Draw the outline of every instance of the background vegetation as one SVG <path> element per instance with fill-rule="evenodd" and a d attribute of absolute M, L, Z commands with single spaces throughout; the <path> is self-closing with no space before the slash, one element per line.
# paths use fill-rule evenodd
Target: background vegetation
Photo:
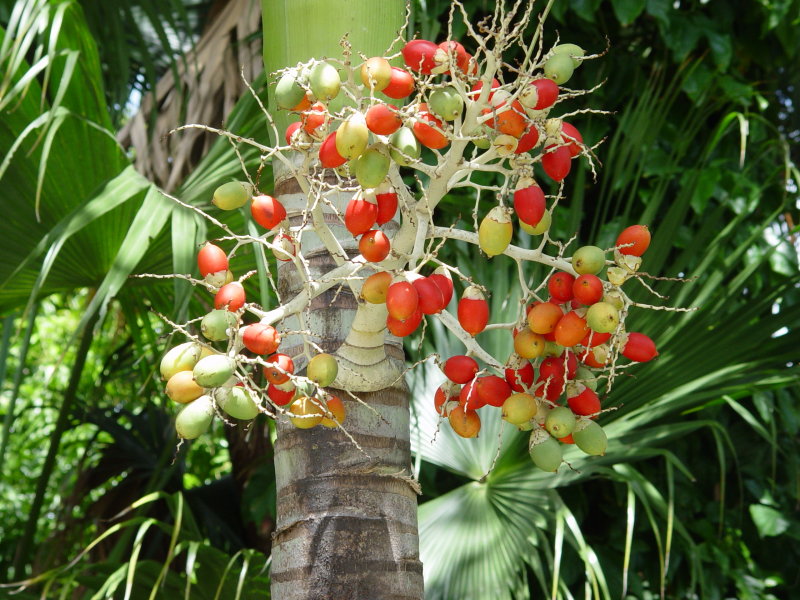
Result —
<path fill-rule="evenodd" d="M 655 235 L 645 266 L 654 275 L 693 277 L 692 283 L 656 282 L 672 305 L 701 307 L 695 313 L 640 312 L 631 324 L 657 340 L 661 356 L 616 386 L 611 400 L 621 408 L 605 418 L 612 443 L 606 458 L 588 461 L 568 454 L 573 469 L 552 477 L 533 470 L 522 437 L 489 424 L 477 442 L 455 439 L 444 427 L 431 444 L 436 425 L 430 403 L 437 373 L 421 369 L 414 378 L 416 471 L 423 486 L 419 524 L 429 598 L 625 597 L 792 598 L 800 592 L 797 570 L 799 529 L 798 305 L 798 112 L 800 5 L 799 1 L 726 3 L 655 0 L 555 0 L 546 42 L 559 38 L 607 55 L 580 68 L 574 87 L 602 86 L 584 102 L 610 113 L 572 118 L 589 142 L 606 140 L 597 153 L 603 165 L 596 182 L 585 168 L 571 176 L 568 203 L 557 210 L 556 237 L 608 246 L 624 223 L 648 222 Z M 259 91 L 265 80 L 258 67 L 258 22 L 248 1 L 96 2 L 30 0 L 0 3 L 0 178 L 5 217 L 0 224 L 0 310 L 4 316 L 0 355 L 0 580 L 33 579 L 22 598 L 74 593 L 73 597 L 175 597 L 186 590 L 196 598 L 265 597 L 274 503 L 269 422 L 246 431 L 224 428 L 176 451 L 170 407 L 152 370 L 170 341 L 155 310 L 179 320 L 204 312 L 202 301 L 178 283 L 128 278 L 131 273 L 191 272 L 196 242 L 216 235 L 160 194 L 159 188 L 193 204 L 208 205 L 212 187 L 239 172 L 239 161 L 227 142 L 196 134 L 162 140 L 161 134 L 184 122 L 220 123 L 242 135 L 265 136 L 257 107 L 237 77 L 242 63 Z M 498 319 L 514 302 L 511 262 L 476 263 L 456 244 L 451 258 L 494 291 L 492 310 Z M 416 1 L 413 25 L 422 38 L 443 39 L 449 1 Z M 425 340 L 411 339 L 407 351 L 449 350 L 447 337 L 434 327 Z M 453 196 L 441 219 L 457 220 L 467 199 Z M 473 0 L 465 3 L 476 22 L 495 2 Z M 510 350 L 508 339 L 486 339 L 502 357 Z M 503 439 L 503 450 L 491 475 L 485 476 Z M 267 193 L 270 177 L 266 168 L 260 178 Z M 241 270 L 258 258 L 242 255 Z M 258 157 L 243 156 L 253 170 Z"/>

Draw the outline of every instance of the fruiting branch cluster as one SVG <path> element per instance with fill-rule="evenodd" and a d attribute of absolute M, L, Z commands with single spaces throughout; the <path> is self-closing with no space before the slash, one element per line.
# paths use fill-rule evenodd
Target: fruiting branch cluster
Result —
<path fill-rule="evenodd" d="M 555 471 L 561 461 L 561 443 L 574 443 L 591 455 L 605 452 L 605 435 L 594 419 L 603 410 L 598 391 L 610 392 L 622 359 L 645 363 L 657 355 L 654 343 L 644 334 L 626 331 L 625 318 L 634 304 L 621 288 L 626 281 L 637 277 L 651 233 L 639 224 L 622 231 L 613 249 L 586 245 L 567 255 L 565 245 L 549 238 L 550 225 L 574 161 L 586 160 L 594 173 L 594 153 L 565 115 L 557 116 L 560 101 L 585 93 L 563 87 L 588 56 L 574 44 L 541 45 L 542 20 L 528 43 L 522 38 L 532 14 L 532 3 L 518 2 L 508 11 L 499 2 L 494 17 L 476 32 L 459 2 L 454 2 L 450 19 L 462 12 L 475 54 L 451 38 L 439 43 L 416 39 L 403 44 L 399 54 L 355 58 L 345 40 L 343 59 L 315 59 L 281 70 L 274 95 L 277 107 L 299 117 L 282 133 L 266 113 L 279 144 L 270 146 L 222 132 L 237 143 L 251 144 L 298 183 L 302 197 L 285 200 L 260 193 L 255 182 L 228 182 L 216 189 L 213 202 L 221 211 L 249 207 L 252 218 L 265 232 L 258 237 L 233 233 L 199 250 L 198 263 L 204 285 L 214 292 L 215 309 L 202 318 L 199 336 L 167 353 L 161 367 L 170 397 L 186 405 L 176 419 L 180 436 L 194 438 L 208 427 L 217 406 L 233 418 L 252 419 L 260 412 L 286 412 L 298 427 L 341 426 L 346 414 L 343 402 L 325 389 L 329 386 L 349 393 L 382 389 L 402 378 L 403 367 L 382 354 L 386 335 L 409 336 L 427 318 L 437 319 L 465 345 L 465 352 L 440 363 L 448 381 L 436 393 L 435 408 L 460 436 L 477 436 L 482 406 L 502 407 L 502 418 L 531 433 L 530 452 L 537 466 Z M 506 255 L 516 262 L 522 301 L 515 322 L 491 324 L 484 289 L 438 257 L 448 239 L 473 244 L 477 260 Z M 244 287 L 229 271 L 229 255 L 248 243 L 270 251 L 278 261 L 291 262 L 302 289 L 273 309 L 246 302 Z M 331 354 L 322 352 L 306 322 L 311 301 L 327 289 L 346 285 L 359 301 L 354 322 L 342 346 Z M 472 231 L 436 224 L 437 206 L 451 190 L 470 186 L 476 193 Z M 479 335 L 486 329 L 507 329 L 515 348 L 511 357 L 494 357 L 481 346 Z M 306 257 L 311 248 L 328 251 L 336 267 L 315 276 Z M 292 357 L 279 351 L 282 335 L 301 336 L 303 353 Z M 528 286 L 530 262 L 551 268 L 550 276 L 532 289 Z M 512 245 L 516 220 L 520 229 L 541 241 L 535 249 Z M 516 67 L 503 59 L 514 44 L 523 48 L 524 60 Z M 464 288 L 453 316 L 448 310 L 457 281 Z M 476 174 L 493 173 L 498 184 L 475 183 Z M 555 192 L 548 195 L 536 181 L 544 177 Z M 299 330 L 286 331 L 288 317 L 296 317 Z M 405 67 L 391 66 L 390 60 L 401 57 Z M 483 210 L 489 195 L 493 207 Z"/>

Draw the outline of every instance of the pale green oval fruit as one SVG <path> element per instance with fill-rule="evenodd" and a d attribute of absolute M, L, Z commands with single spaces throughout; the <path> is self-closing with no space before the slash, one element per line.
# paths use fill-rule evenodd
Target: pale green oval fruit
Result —
<path fill-rule="evenodd" d="M 546 210 L 538 224 L 535 226 L 531 226 L 521 221 L 520 222 L 520 226 L 522 230 L 531 235 L 541 235 L 550 229 L 552 221 L 552 211 Z"/>
<path fill-rule="evenodd" d="M 334 381 L 338 373 L 338 363 L 336 359 L 333 355 L 325 353 L 321 353 L 314 356 L 309 362 L 307 369 L 307 377 L 316 383 L 319 387 L 326 387 L 331 385 Z"/>
<path fill-rule="evenodd" d="M 551 341 L 546 341 L 543 357 L 552 356 L 556 357 L 561 356 L 565 348 L 555 342 Z"/>
<path fill-rule="evenodd" d="M 547 60 L 544 66 L 544 72 L 546 77 L 552 80 L 559 85 L 567 82 L 573 74 L 574 68 L 572 58 L 566 54 L 556 54 Z"/>
<path fill-rule="evenodd" d="M 607 448 L 607 435 L 599 424 L 594 421 L 587 419 L 581 419 L 581 421 L 573 433 L 573 439 L 578 448 L 587 454 L 592 455 L 604 455 Z"/>
<path fill-rule="evenodd" d="M 287 110 L 291 110 L 301 102 L 305 96 L 305 91 L 297 82 L 295 75 L 291 73 L 286 73 L 279 80 L 275 90 L 275 99 L 276 103 L 279 107 Z"/>
<path fill-rule="evenodd" d="M 222 410 L 232 417 L 245 420 L 252 420 L 258 415 L 259 411 L 258 406 L 248 391 L 244 387 L 236 386 L 231 388 L 221 388 L 215 396 L 219 405 Z"/>
<path fill-rule="evenodd" d="M 575 251 L 572 257 L 572 265 L 574 270 L 579 274 L 589 274 L 596 275 L 601 271 L 605 265 L 605 251 L 597 246 L 583 246 Z"/>
<path fill-rule="evenodd" d="M 401 127 L 390 136 L 390 154 L 392 159 L 398 164 L 405 167 L 420 158 L 421 152 L 421 147 L 419 142 L 411 129 L 407 127 Z"/>
<path fill-rule="evenodd" d="M 619 323 L 619 313 L 615 307 L 608 303 L 600 301 L 590 306 L 586 314 L 586 322 L 589 327 L 596 332 L 601 333 L 613 333 L 616 329 Z"/>
<path fill-rule="evenodd" d="M 341 83 L 341 79 L 337 69 L 329 63 L 322 62 L 316 65 L 312 70 L 309 79 L 309 85 L 314 96 L 319 100 L 326 102 L 336 97 L 340 91 Z"/>
<path fill-rule="evenodd" d="M 223 341 L 228 340 L 227 329 L 235 327 L 238 321 L 236 315 L 228 310 L 220 309 L 215 309 L 206 314 L 201 321 L 201 333 L 208 339 L 212 341 Z"/>
<path fill-rule="evenodd" d="M 213 403 L 211 397 L 207 395 L 203 395 L 183 407 L 177 415 L 175 426 L 177 434 L 184 439 L 194 439 L 206 432 L 209 428 L 213 419 L 214 413 Z"/>
<path fill-rule="evenodd" d="M 513 226 L 506 210 L 499 206 L 495 206 L 487 215 L 480 224 L 478 233 L 480 248 L 490 257 L 497 255 L 502 254 L 509 245 L 513 235 Z"/>
<path fill-rule="evenodd" d="M 575 68 L 579 67 L 581 63 L 581 59 L 585 54 L 585 50 L 575 44 L 568 43 L 555 46 L 552 50 L 554 54 L 564 54 L 570 56 L 572 60 L 573 66 Z"/>
<path fill-rule="evenodd" d="M 201 357 L 202 347 L 197 342 L 185 342 L 169 350 L 162 359 L 160 365 L 160 371 L 162 379 L 169 380 L 176 373 L 182 371 L 188 371 L 192 370 Z"/>
<path fill-rule="evenodd" d="M 376 149 L 370 148 L 365 151 L 356 158 L 353 165 L 353 171 L 360 185 L 364 188 L 374 188 L 381 184 L 385 179 L 388 173 L 391 160 Z"/>
<path fill-rule="evenodd" d="M 252 189 L 249 184 L 236 181 L 223 184 L 215 190 L 212 201 L 214 205 L 223 210 L 235 210 L 245 205 L 251 200 L 252 194 Z"/>
<path fill-rule="evenodd" d="M 226 356 L 222 355 L 212 355 L 201 359 L 193 369 L 193 376 L 198 385 L 207 388 L 212 388 L 217 387 L 225 383 L 233 375 L 234 367 L 233 361 Z"/>
<path fill-rule="evenodd" d="M 532 460 L 536 466 L 545 471 L 550 472 L 556 472 L 561 464 L 563 458 L 561 444 L 546 432 L 538 428 L 532 432 L 529 443 L 529 453 Z"/>
<path fill-rule="evenodd" d="M 598 387 L 597 383 L 597 378 L 590 370 L 583 366 L 579 366 L 576 371 L 575 380 L 579 381 L 592 390 L 596 392 Z"/>
<path fill-rule="evenodd" d="M 347 159 L 353 159 L 357 157 L 366 149 L 369 138 L 369 131 L 363 114 L 356 112 L 341 124 L 336 133 L 335 142 L 337 152 L 343 157 Z"/>
<path fill-rule="evenodd" d="M 448 87 L 438 89 L 432 92 L 429 97 L 428 105 L 431 111 L 436 115 L 447 121 L 453 121 L 462 113 L 464 106 L 464 102 L 460 94 L 454 88 Z"/>
<path fill-rule="evenodd" d="M 559 406 L 552 409 L 547 415 L 545 419 L 545 427 L 552 436 L 560 439 L 570 434 L 574 429 L 576 422 L 575 416 L 571 409 L 563 406 Z"/>

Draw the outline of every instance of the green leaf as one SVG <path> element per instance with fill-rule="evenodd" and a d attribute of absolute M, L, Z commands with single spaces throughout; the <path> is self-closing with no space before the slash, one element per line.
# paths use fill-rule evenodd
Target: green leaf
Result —
<path fill-rule="evenodd" d="M 616 17 L 622 25 L 628 25 L 634 21 L 642 12 L 647 4 L 647 0 L 612 0 L 612 7 Z"/>
<path fill-rule="evenodd" d="M 708 29 L 705 33 L 711 50 L 714 61 L 720 71 L 724 71 L 728 69 L 732 55 L 732 42 L 730 36 Z"/>
<path fill-rule="evenodd" d="M 760 537 L 772 537 L 780 535 L 786 531 L 790 525 L 789 520 L 778 510 L 772 507 L 759 504 L 750 504 L 749 509 L 750 515 L 758 531 Z"/>

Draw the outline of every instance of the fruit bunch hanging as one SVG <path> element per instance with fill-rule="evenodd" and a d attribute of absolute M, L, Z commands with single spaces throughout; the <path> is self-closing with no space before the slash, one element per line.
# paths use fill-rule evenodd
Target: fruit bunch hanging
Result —
<path fill-rule="evenodd" d="M 303 194 L 265 195 L 252 180 L 221 184 L 212 202 L 220 210 L 244 210 L 261 229 L 258 237 L 230 231 L 218 244 L 207 243 L 198 253 L 199 284 L 213 295 L 214 309 L 201 319 L 199 336 L 188 326 L 174 326 L 191 339 L 167 352 L 160 367 L 171 399 L 184 404 L 175 423 L 180 437 L 192 439 L 208 429 L 215 412 L 239 419 L 285 414 L 298 428 L 343 427 L 346 406 L 333 390 L 374 391 L 396 383 L 405 367 L 384 355 L 385 336 L 405 337 L 418 330 L 426 319 L 438 319 L 464 346 L 464 354 L 437 359 L 446 380 L 436 392 L 432 408 L 462 437 L 478 436 L 482 418 L 497 418 L 530 433 L 529 451 L 536 466 L 553 472 L 561 465 L 563 444 L 574 444 L 589 455 L 604 454 L 608 439 L 597 421 L 619 369 L 657 357 L 655 342 L 644 333 L 627 330 L 626 317 L 638 305 L 622 289 L 627 280 L 644 278 L 640 268 L 652 234 L 644 224 L 623 229 L 612 248 L 587 245 L 574 249 L 549 237 L 553 214 L 564 197 L 565 181 L 578 160 L 595 172 L 595 154 L 569 116 L 560 115 L 559 104 L 584 92 L 566 87 L 576 69 L 592 57 L 575 44 L 559 43 L 547 49 L 540 43 L 541 23 L 530 41 L 521 37 L 531 16 L 530 5 L 519 15 L 498 7 L 501 17 L 479 32 L 464 18 L 472 54 L 458 41 L 399 40 L 384 56 L 355 57 L 345 41 L 343 59 L 311 59 L 277 73 L 274 106 L 297 117 L 283 132 L 267 114 L 276 142 L 271 146 L 244 139 L 295 180 Z M 514 323 L 491 323 L 486 288 L 439 259 L 438 250 L 450 239 L 473 245 L 475 260 L 512 260 L 517 262 L 522 300 Z M 332 287 L 349 288 L 358 301 L 352 329 L 339 349 L 326 354 L 311 334 L 301 333 L 303 352 L 292 357 L 280 351 L 288 317 L 304 325 L 313 299 Z M 229 271 L 228 257 L 246 243 L 260 246 L 293 271 L 303 285 L 296 295 L 271 310 L 246 300 L 244 286 Z M 471 230 L 437 222 L 437 206 L 449 191 L 471 186 L 476 196 Z M 505 329 L 514 342 L 511 356 L 491 356 L 476 337 L 488 329 Z M 312 247 L 330 252 L 336 265 L 326 273 L 313 274 L 305 257 Z M 547 266 L 550 276 L 530 287 L 527 275 L 531 262 Z M 519 230 L 539 241 L 535 250 L 513 244 Z M 511 66 L 501 58 L 517 44 L 525 58 Z M 498 184 L 475 183 L 486 172 L 496 175 Z M 415 191 L 406 184 L 413 177 L 421 184 Z"/>

